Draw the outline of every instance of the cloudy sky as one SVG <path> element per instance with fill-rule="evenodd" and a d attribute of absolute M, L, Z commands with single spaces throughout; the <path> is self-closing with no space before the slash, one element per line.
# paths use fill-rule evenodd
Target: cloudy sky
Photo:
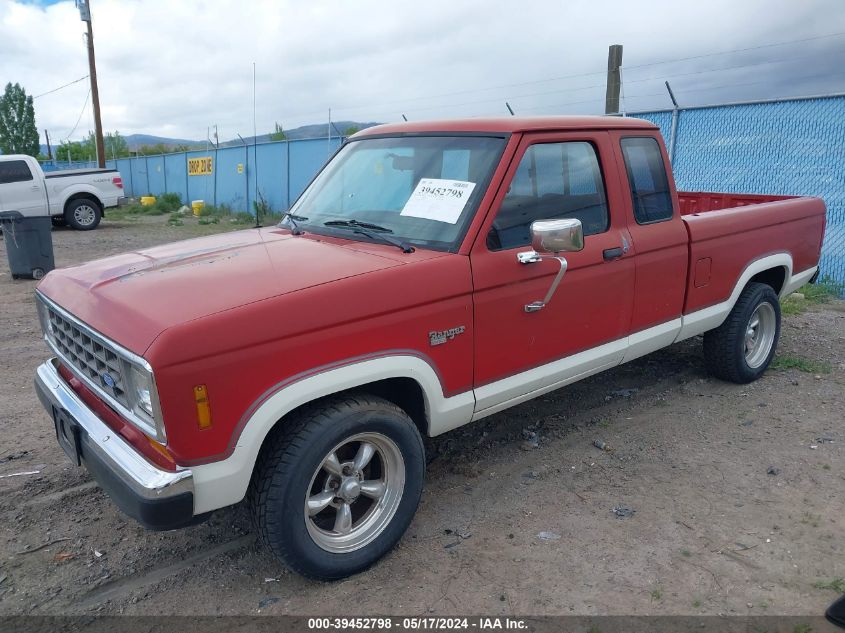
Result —
<path fill-rule="evenodd" d="M 277 121 L 287 128 L 326 121 L 331 107 L 333 120 L 386 121 L 451 117 L 506 114 L 505 100 L 520 114 L 602 113 L 608 44 L 623 43 L 624 105 L 628 112 L 670 106 L 662 81 L 669 80 L 681 104 L 687 105 L 845 91 L 845 0 L 713 0 L 691 3 L 680 0 L 577 0 L 502 2 L 495 0 L 359 1 L 298 0 L 91 0 L 104 129 L 200 140 L 205 138 L 207 126 L 218 124 L 221 140 L 252 133 L 252 63 L 256 62 L 258 132 L 269 132 Z M 83 26 L 73 1 L 0 0 L 0 82 L 20 82 L 30 94 L 40 95 L 88 74 Z M 48 128 L 55 143 L 67 137 L 79 138 L 93 127 L 87 79 L 35 100 L 38 129 Z"/>

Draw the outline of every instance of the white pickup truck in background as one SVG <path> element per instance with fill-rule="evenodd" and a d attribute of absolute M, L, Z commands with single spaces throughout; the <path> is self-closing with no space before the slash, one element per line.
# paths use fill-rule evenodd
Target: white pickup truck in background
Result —
<path fill-rule="evenodd" d="M 0 155 L 0 211 L 17 211 L 26 217 L 50 215 L 56 224 L 64 223 L 78 230 L 91 230 L 97 227 L 106 208 L 117 206 L 124 195 L 122 178 L 116 169 L 97 169 L 65 170 L 45 173 L 36 159 L 26 155 Z"/>

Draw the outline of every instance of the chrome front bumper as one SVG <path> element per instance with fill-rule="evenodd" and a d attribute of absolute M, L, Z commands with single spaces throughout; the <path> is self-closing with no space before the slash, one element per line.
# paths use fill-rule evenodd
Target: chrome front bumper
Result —
<path fill-rule="evenodd" d="M 35 380 L 36 391 L 42 403 L 54 419 L 59 412 L 66 419 L 70 419 L 78 429 L 78 449 L 80 462 L 93 474 L 98 483 L 112 498 L 121 509 L 147 527 L 153 529 L 172 529 L 193 523 L 193 473 L 187 469 L 172 472 L 159 469 L 144 458 L 128 443 L 98 418 L 67 384 L 58 372 L 56 359 L 51 359 L 38 367 Z"/>

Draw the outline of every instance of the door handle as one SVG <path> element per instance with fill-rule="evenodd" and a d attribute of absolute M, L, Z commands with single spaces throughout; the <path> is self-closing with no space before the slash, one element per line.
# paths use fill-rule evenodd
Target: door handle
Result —
<path fill-rule="evenodd" d="M 623 253 L 623 247 L 614 247 L 616 248 L 605 249 L 603 252 L 603 257 L 605 261 L 611 261 L 622 257 Z"/>

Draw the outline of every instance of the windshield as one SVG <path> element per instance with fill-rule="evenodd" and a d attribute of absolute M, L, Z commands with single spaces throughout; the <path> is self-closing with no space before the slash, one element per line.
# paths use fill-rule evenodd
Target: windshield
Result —
<path fill-rule="evenodd" d="M 418 246 L 439 250 L 456 250 L 482 196 L 505 144 L 505 138 L 473 136 L 404 136 L 400 137 L 364 139 L 347 143 L 316 178 L 291 209 L 289 214 L 301 230 L 345 236 L 357 240 L 373 240 L 373 234 L 387 235 Z"/>

